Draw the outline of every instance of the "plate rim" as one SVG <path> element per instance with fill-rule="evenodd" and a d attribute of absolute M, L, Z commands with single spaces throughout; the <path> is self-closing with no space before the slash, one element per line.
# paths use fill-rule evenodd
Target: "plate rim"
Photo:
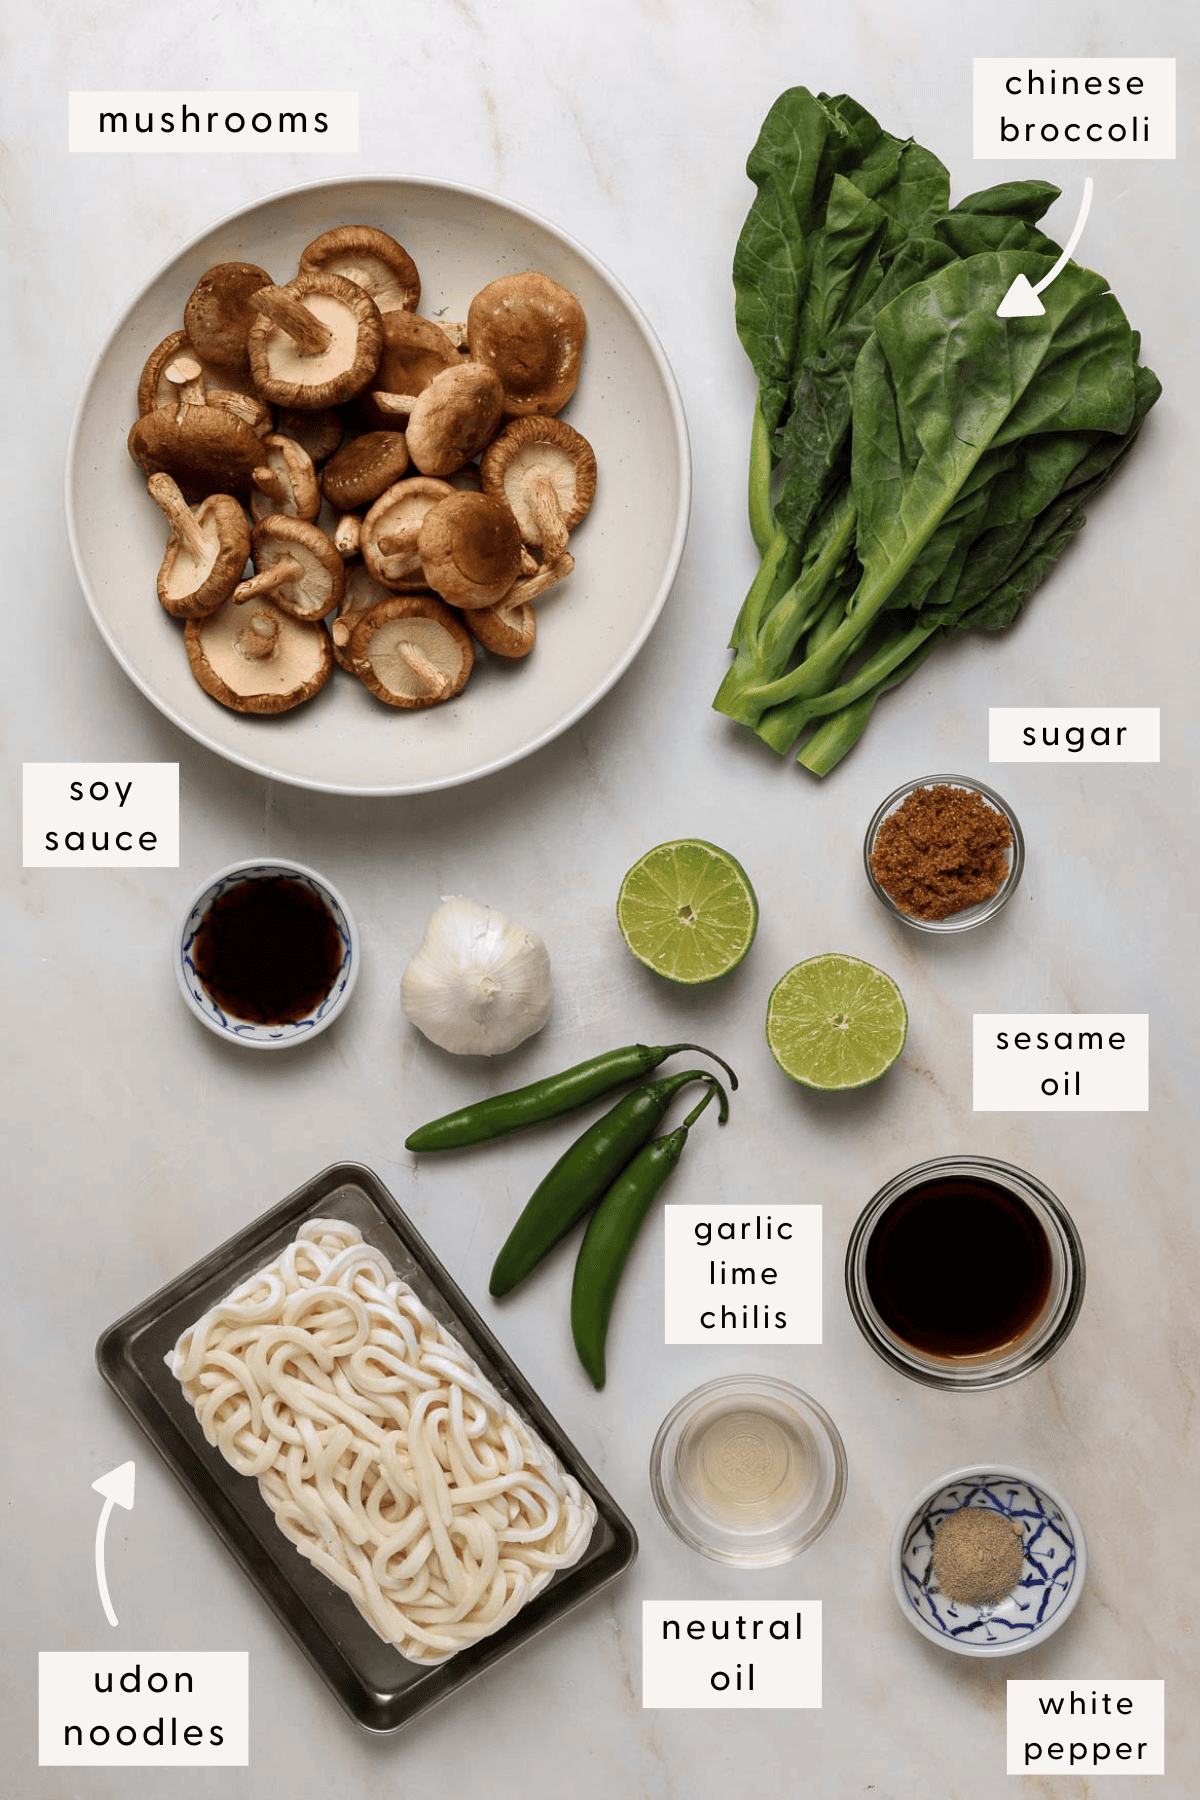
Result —
<path fill-rule="evenodd" d="M 287 185 L 223 214 L 168 255 L 127 299 L 91 364 L 76 403 L 67 440 L 64 470 L 64 501 L 68 540 L 75 573 L 94 625 L 118 666 L 163 717 L 213 754 L 262 778 L 306 791 L 366 799 L 407 797 L 468 785 L 513 766 L 551 744 L 591 711 L 627 673 L 661 616 L 679 573 L 689 525 L 693 488 L 690 436 L 678 382 L 657 332 L 636 299 L 607 265 L 569 232 L 529 206 L 473 184 L 422 175 L 364 172 Z M 614 292 L 639 329 L 662 382 L 675 437 L 679 461 L 679 497 L 664 570 L 655 598 L 621 659 L 567 713 L 530 742 L 466 772 L 409 782 L 360 785 L 301 775 L 274 767 L 270 761 L 224 744 L 181 713 L 136 672 L 101 615 L 87 579 L 76 518 L 74 488 L 78 445 L 88 401 L 102 368 L 137 305 L 198 242 L 262 208 L 312 192 L 373 183 L 417 187 L 483 201 L 521 217 L 565 244 Z"/>

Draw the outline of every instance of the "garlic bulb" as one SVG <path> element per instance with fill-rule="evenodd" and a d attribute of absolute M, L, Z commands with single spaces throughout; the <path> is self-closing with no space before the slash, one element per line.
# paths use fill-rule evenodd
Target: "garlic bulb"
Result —
<path fill-rule="evenodd" d="M 402 978 L 401 1003 L 405 1016 L 433 1043 L 452 1053 L 494 1055 L 509 1051 L 543 1027 L 551 1008 L 552 995 L 548 953 L 541 939 L 496 911 L 464 897 L 446 897 L 429 920 L 422 943 Z"/>

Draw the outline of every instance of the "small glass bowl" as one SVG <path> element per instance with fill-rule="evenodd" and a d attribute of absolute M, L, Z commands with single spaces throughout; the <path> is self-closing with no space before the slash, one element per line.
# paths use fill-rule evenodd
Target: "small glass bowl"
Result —
<path fill-rule="evenodd" d="M 888 796 L 873 815 L 864 839 L 864 863 L 868 880 L 875 895 L 891 914 L 913 929 L 938 934 L 951 934 L 975 928 L 995 916 L 1006 903 L 1019 884 L 1025 861 L 1024 839 L 1018 820 L 1007 802 L 993 789 L 974 779 L 950 774 L 937 774 L 907 782 Z M 949 786 L 978 794 L 1007 820 L 1013 841 L 1008 852 L 1008 873 L 995 893 L 987 900 L 963 908 L 941 919 L 928 919 L 903 911 L 877 880 L 871 866 L 871 859 L 879 829 L 916 789 Z"/>
<path fill-rule="evenodd" d="M 982 1464 L 959 1469 L 929 1482 L 902 1513 L 892 1541 L 890 1562 L 893 1591 L 906 1620 L 926 1639 L 960 1655 L 987 1659 L 1009 1655 L 1040 1645 L 1066 1622 L 1082 1595 L 1087 1565 L 1086 1543 L 1081 1523 L 1066 1499 L 1042 1476 L 1002 1465 Z M 994 1605 L 979 1605 L 949 1598 L 939 1588 L 933 1565 L 933 1539 L 944 1519 L 963 1508 L 978 1508 L 1007 1518 L 1022 1528 L 1025 1561 L 1014 1590 Z"/>
<path fill-rule="evenodd" d="M 358 930 L 347 902 L 333 884 L 308 866 L 279 857 L 228 865 L 206 880 L 191 898 L 172 942 L 173 969 L 182 997 L 195 1017 L 223 1040 L 259 1050 L 282 1050 L 307 1041 L 328 1027 L 348 1003 L 357 980 L 360 957 Z M 325 904 L 342 944 L 341 962 L 328 993 L 308 1015 L 295 1021 L 269 1025 L 247 1021 L 224 1011 L 206 987 L 196 968 L 191 954 L 195 939 L 210 909 L 223 893 L 242 882 L 290 877 L 308 888 Z"/>
<path fill-rule="evenodd" d="M 742 1375 L 716 1379 L 687 1394 L 669 1413 L 655 1438 L 650 1464 L 651 1487 L 662 1518 L 683 1542 L 713 1560 L 741 1567 L 770 1567 L 791 1560 L 816 1542 L 837 1516 L 846 1494 L 847 1467 L 843 1441 L 828 1414 L 811 1397 L 790 1385 L 766 1376 Z"/>
<path fill-rule="evenodd" d="M 1001 1161 L 984 1157 L 962 1156 L 933 1159 L 902 1172 L 881 1188 L 858 1217 L 847 1247 L 845 1278 L 850 1311 L 871 1348 L 893 1368 L 924 1385 L 953 1390 L 989 1389 L 1018 1379 L 1044 1364 L 1065 1341 L 1083 1304 L 1085 1265 L 1081 1240 L 1072 1219 L 1056 1196 L 1033 1176 Z M 889 1207 L 910 1191 L 941 1178 L 977 1179 L 1011 1193 L 1031 1210 L 1044 1231 L 1050 1251 L 1049 1293 L 1035 1320 L 1016 1338 L 994 1349 L 959 1356 L 934 1354 L 906 1342 L 887 1326 L 872 1300 L 866 1274 L 867 1256 L 872 1234 Z"/>

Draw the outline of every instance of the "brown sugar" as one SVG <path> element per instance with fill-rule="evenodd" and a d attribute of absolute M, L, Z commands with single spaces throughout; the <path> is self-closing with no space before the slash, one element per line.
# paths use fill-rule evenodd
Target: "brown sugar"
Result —
<path fill-rule="evenodd" d="M 900 911 L 921 919 L 938 920 L 993 897 L 1007 877 L 1012 836 L 1008 821 L 976 791 L 947 785 L 916 788 L 877 830 L 869 860 L 874 877 Z"/>
<path fill-rule="evenodd" d="M 949 1515 L 937 1529 L 933 1544 L 933 1569 L 939 1589 L 951 1600 L 978 1606 L 995 1606 L 1013 1590 L 1020 1577 L 1024 1561 L 1024 1542 L 1020 1524 L 1003 1514 L 980 1507 L 967 1506 Z"/>

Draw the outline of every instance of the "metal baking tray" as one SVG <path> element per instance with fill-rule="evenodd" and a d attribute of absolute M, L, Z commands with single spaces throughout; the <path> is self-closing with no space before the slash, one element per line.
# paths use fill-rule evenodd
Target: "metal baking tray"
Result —
<path fill-rule="evenodd" d="M 378 1733 L 394 1731 L 521 1646 L 614 1580 L 635 1561 L 636 1531 L 374 1173 L 358 1164 L 340 1164 L 327 1169 L 106 1330 L 97 1343 L 97 1366 L 238 1563 L 350 1714 L 363 1726 Z M 433 1667 L 415 1664 L 377 1637 L 346 1595 L 311 1565 L 280 1532 L 255 1480 L 238 1474 L 205 1439 L 187 1398 L 163 1360 L 184 1331 L 239 1283 L 291 1243 L 302 1223 L 313 1217 L 335 1217 L 356 1225 L 479 1365 L 498 1390 L 535 1429 L 595 1501 L 599 1519 L 581 1561 L 558 1574 L 506 1627 Z"/>

